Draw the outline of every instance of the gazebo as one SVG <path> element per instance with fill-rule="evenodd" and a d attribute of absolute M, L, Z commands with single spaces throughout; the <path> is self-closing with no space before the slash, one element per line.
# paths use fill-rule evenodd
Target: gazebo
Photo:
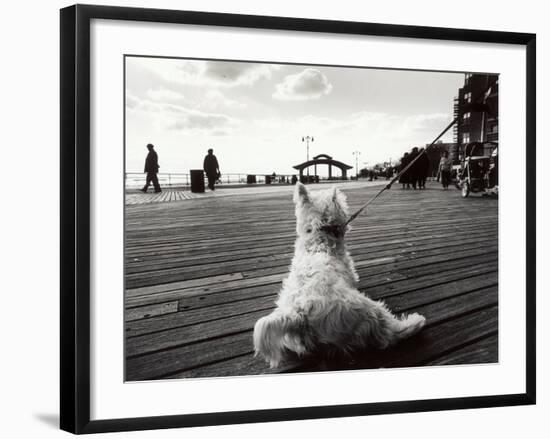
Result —
<path fill-rule="evenodd" d="M 325 164 L 328 165 L 328 178 L 331 179 L 332 177 L 332 167 L 334 166 L 340 169 L 342 173 L 342 178 L 345 179 L 347 178 L 347 170 L 353 169 L 353 166 L 348 165 L 342 162 L 335 160 L 330 156 L 325 154 L 319 154 L 311 160 L 305 162 L 298 165 L 293 166 L 293 168 L 298 170 L 301 178 L 303 175 L 303 170 L 311 166 L 314 166 L 314 175 L 317 175 L 317 165 Z"/>

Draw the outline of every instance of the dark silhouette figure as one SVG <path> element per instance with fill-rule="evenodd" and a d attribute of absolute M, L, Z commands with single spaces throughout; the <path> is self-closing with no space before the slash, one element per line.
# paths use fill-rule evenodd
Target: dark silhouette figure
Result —
<path fill-rule="evenodd" d="M 210 190 L 214 191 L 215 182 L 222 176 L 219 170 L 219 165 L 216 157 L 213 153 L 213 149 L 208 149 L 208 155 L 206 155 L 204 160 L 203 167 L 207 177 L 208 181 L 208 186 Z"/>
<path fill-rule="evenodd" d="M 417 161 L 418 165 L 418 185 L 419 189 L 425 189 L 425 185 L 428 175 L 430 167 L 430 161 L 428 156 L 423 147 L 419 152 L 420 156 Z"/>
<path fill-rule="evenodd" d="M 414 160 L 419 156 L 418 148 L 414 147 L 409 155 L 409 162 L 414 162 L 409 169 L 409 175 L 410 175 L 409 179 L 413 189 L 416 189 L 419 182 L 420 166 L 419 160 Z"/>
<path fill-rule="evenodd" d="M 159 167 L 158 162 L 158 155 L 154 149 L 154 145 L 148 143 L 147 148 L 149 152 L 146 158 L 145 163 L 144 171 L 147 175 L 146 178 L 146 182 L 145 186 L 141 190 L 143 193 L 147 192 L 149 186 L 152 182 L 156 194 L 162 191 L 158 181 L 157 175 Z"/>

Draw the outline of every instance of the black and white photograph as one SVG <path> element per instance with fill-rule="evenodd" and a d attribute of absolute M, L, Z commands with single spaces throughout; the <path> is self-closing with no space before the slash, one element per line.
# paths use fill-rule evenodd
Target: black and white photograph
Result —
<path fill-rule="evenodd" d="M 394 69 L 366 66 L 298 64 L 128 54 L 124 56 L 124 212 L 124 293 L 124 363 L 126 381 L 140 381 L 346 371 L 362 369 L 427 367 L 453 367 L 499 363 L 499 143 L 499 73 Z"/>

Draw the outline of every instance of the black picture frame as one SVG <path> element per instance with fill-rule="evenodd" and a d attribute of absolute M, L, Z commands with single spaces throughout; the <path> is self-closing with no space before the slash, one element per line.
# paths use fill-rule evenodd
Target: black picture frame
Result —
<path fill-rule="evenodd" d="M 61 276 L 60 423 L 62 429 L 76 434 L 152 429 L 337 417 L 535 404 L 536 398 L 535 303 L 536 227 L 536 150 L 536 34 L 352 22 L 184 11 L 98 6 L 76 5 L 62 9 L 60 22 L 61 146 L 60 166 L 61 170 Z M 163 23 L 171 23 L 342 34 L 349 34 L 521 45 L 526 47 L 526 156 L 527 160 L 526 201 L 526 358 L 526 393 L 489 396 L 293 408 L 116 419 L 90 420 L 90 143 L 90 23 L 91 19 L 122 20 Z"/>

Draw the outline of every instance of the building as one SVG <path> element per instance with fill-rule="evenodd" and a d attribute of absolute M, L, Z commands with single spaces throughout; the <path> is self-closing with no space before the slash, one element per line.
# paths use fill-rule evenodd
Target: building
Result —
<path fill-rule="evenodd" d="M 462 155 L 466 144 L 470 142 L 477 142 L 498 144 L 498 74 L 478 74 L 466 73 L 464 86 L 458 90 L 458 96 L 454 100 L 454 115 L 458 120 L 453 129 L 455 145 L 449 152 L 452 159 L 456 163 Z"/>

